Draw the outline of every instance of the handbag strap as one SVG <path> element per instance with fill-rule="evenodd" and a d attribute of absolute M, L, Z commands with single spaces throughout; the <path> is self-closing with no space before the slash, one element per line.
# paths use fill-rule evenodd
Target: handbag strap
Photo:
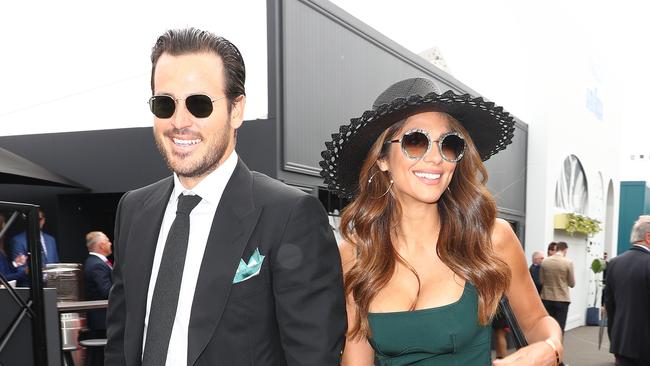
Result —
<path fill-rule="evenodd" d="M 499 305 L 499 309 L 502 315 L 505 318 L 509 328 L 511 329 L 516 349 L 519 349 L 528 345 L 526 338 L 518 323 L 515 315 L 509 303 L 508 298 L 504 295 L 500 300 Z"/>

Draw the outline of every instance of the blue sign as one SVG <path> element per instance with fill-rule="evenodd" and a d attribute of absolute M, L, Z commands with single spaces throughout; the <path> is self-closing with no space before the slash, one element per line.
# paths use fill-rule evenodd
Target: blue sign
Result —
<path fill-rule="evenodd" d="M 587 109 L 591 111 L 595 115 L 598 120 L 603 120 L 603 103 L 599 98 L 597 94 L 597 88 L 592 89 L 587 89 L 586 101 L 586 105 Z"/>

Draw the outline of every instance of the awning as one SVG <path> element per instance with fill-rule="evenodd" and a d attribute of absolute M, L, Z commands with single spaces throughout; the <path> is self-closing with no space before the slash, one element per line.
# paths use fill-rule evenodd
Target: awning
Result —
<path fill-rule="evenodd" d="M 0 184 L 14 184 L 37 185 L 56 186 L 89 189 L 83 185 L 51 171 L 33 162 L 0 147 Z"/>

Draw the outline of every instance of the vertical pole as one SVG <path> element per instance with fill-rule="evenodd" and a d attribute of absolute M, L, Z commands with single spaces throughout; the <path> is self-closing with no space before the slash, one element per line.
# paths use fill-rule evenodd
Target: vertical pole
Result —
<path fill-rule="evenodd" d="M 45 322 L 45 308 L 42 277 L 42 270 L 41 266 L 42 258 L 42 246 L 40 236 L 39 217 L 38 206 L 28 207 L 27 214 L 28 221 L 27 230 L 27 235 L 28 249 L 30 253 L 30 275 L 31 281 L 30 294 L 32 301 L 32 307 L 36 315 L 32 320 L 33 355 L 35 365 L 48 365 L 47 356 L 47 346 Z"/>

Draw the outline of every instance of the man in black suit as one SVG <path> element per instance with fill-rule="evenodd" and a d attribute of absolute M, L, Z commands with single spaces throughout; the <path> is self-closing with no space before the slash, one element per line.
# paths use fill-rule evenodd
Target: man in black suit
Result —
<path fill-rule="evenodd" d="M 58 250 L 57 244 L 55 238 L 43 231 L 46 220 L 45 212 L 40 207 L 38 211 L 39 217 L 39 222 L 41 250 L 41 264 L 44 268 L 47 264 L 54 263 L 59 263 Z M 10 249 L 10 255 L 11 261 L 18 263 L 24 257 L 29 258 L 33 253 L 28 253 L 27 232 L 23 231 L 13 237 L 7 242 Z M 30 287 L 31 280 L 29 276 L 21 276 L 17 282 L 17 287 Z M 21 272 L 25 273 L 29 264 L 25 262 L 17 268 Z"/>
<path fill-rule="evenodd" d="M 605 308 L 608 314 L 608 330 L 610 341 L 610 352 L 616 356 L 616 365 L 625 366 L 650 365 L 650 237 L 650 215 L 639 216 L 632 229 L 631 240 L 633 247 L 609 261 L 607 267 Z"/>
<path fill-rule="evenodd" d="M 236 132 L 242 123 L 246 98 L 244 89 L 245 69 L 240 53 L 231 42 L 207 32 L 191 28 L 168 31 L 157 40 L 152 53 L 152 93 L 150 108 L 154 115 L 154 136 L 158 147 L 174 175 L 148 186 L 125 194 L 119 203 L 115 231 L 113 287 L 109 296 L 106 365 L 228 365 L 338 365 L 347 326 L 340 257 L 325 211 L 318 199 L 261 174 L 249 170 L 235 152 Z"/>
<path fill-rule="evenodd" d="M 112 254 L 112 245 L 110 240 L 103 232 L 97 231 L 93 231 L 86 234 L 86 244 L 89 254 L 84 264 L 85 286 L 86 300 L 104 300 L 108 299 L 110 289 L 112 285 L 112 266 L 106 257 Z M 87 322 L 88 328 L 96 330 L 106 330 L 106 310 L 92 310 L 87 312 Z"/>

